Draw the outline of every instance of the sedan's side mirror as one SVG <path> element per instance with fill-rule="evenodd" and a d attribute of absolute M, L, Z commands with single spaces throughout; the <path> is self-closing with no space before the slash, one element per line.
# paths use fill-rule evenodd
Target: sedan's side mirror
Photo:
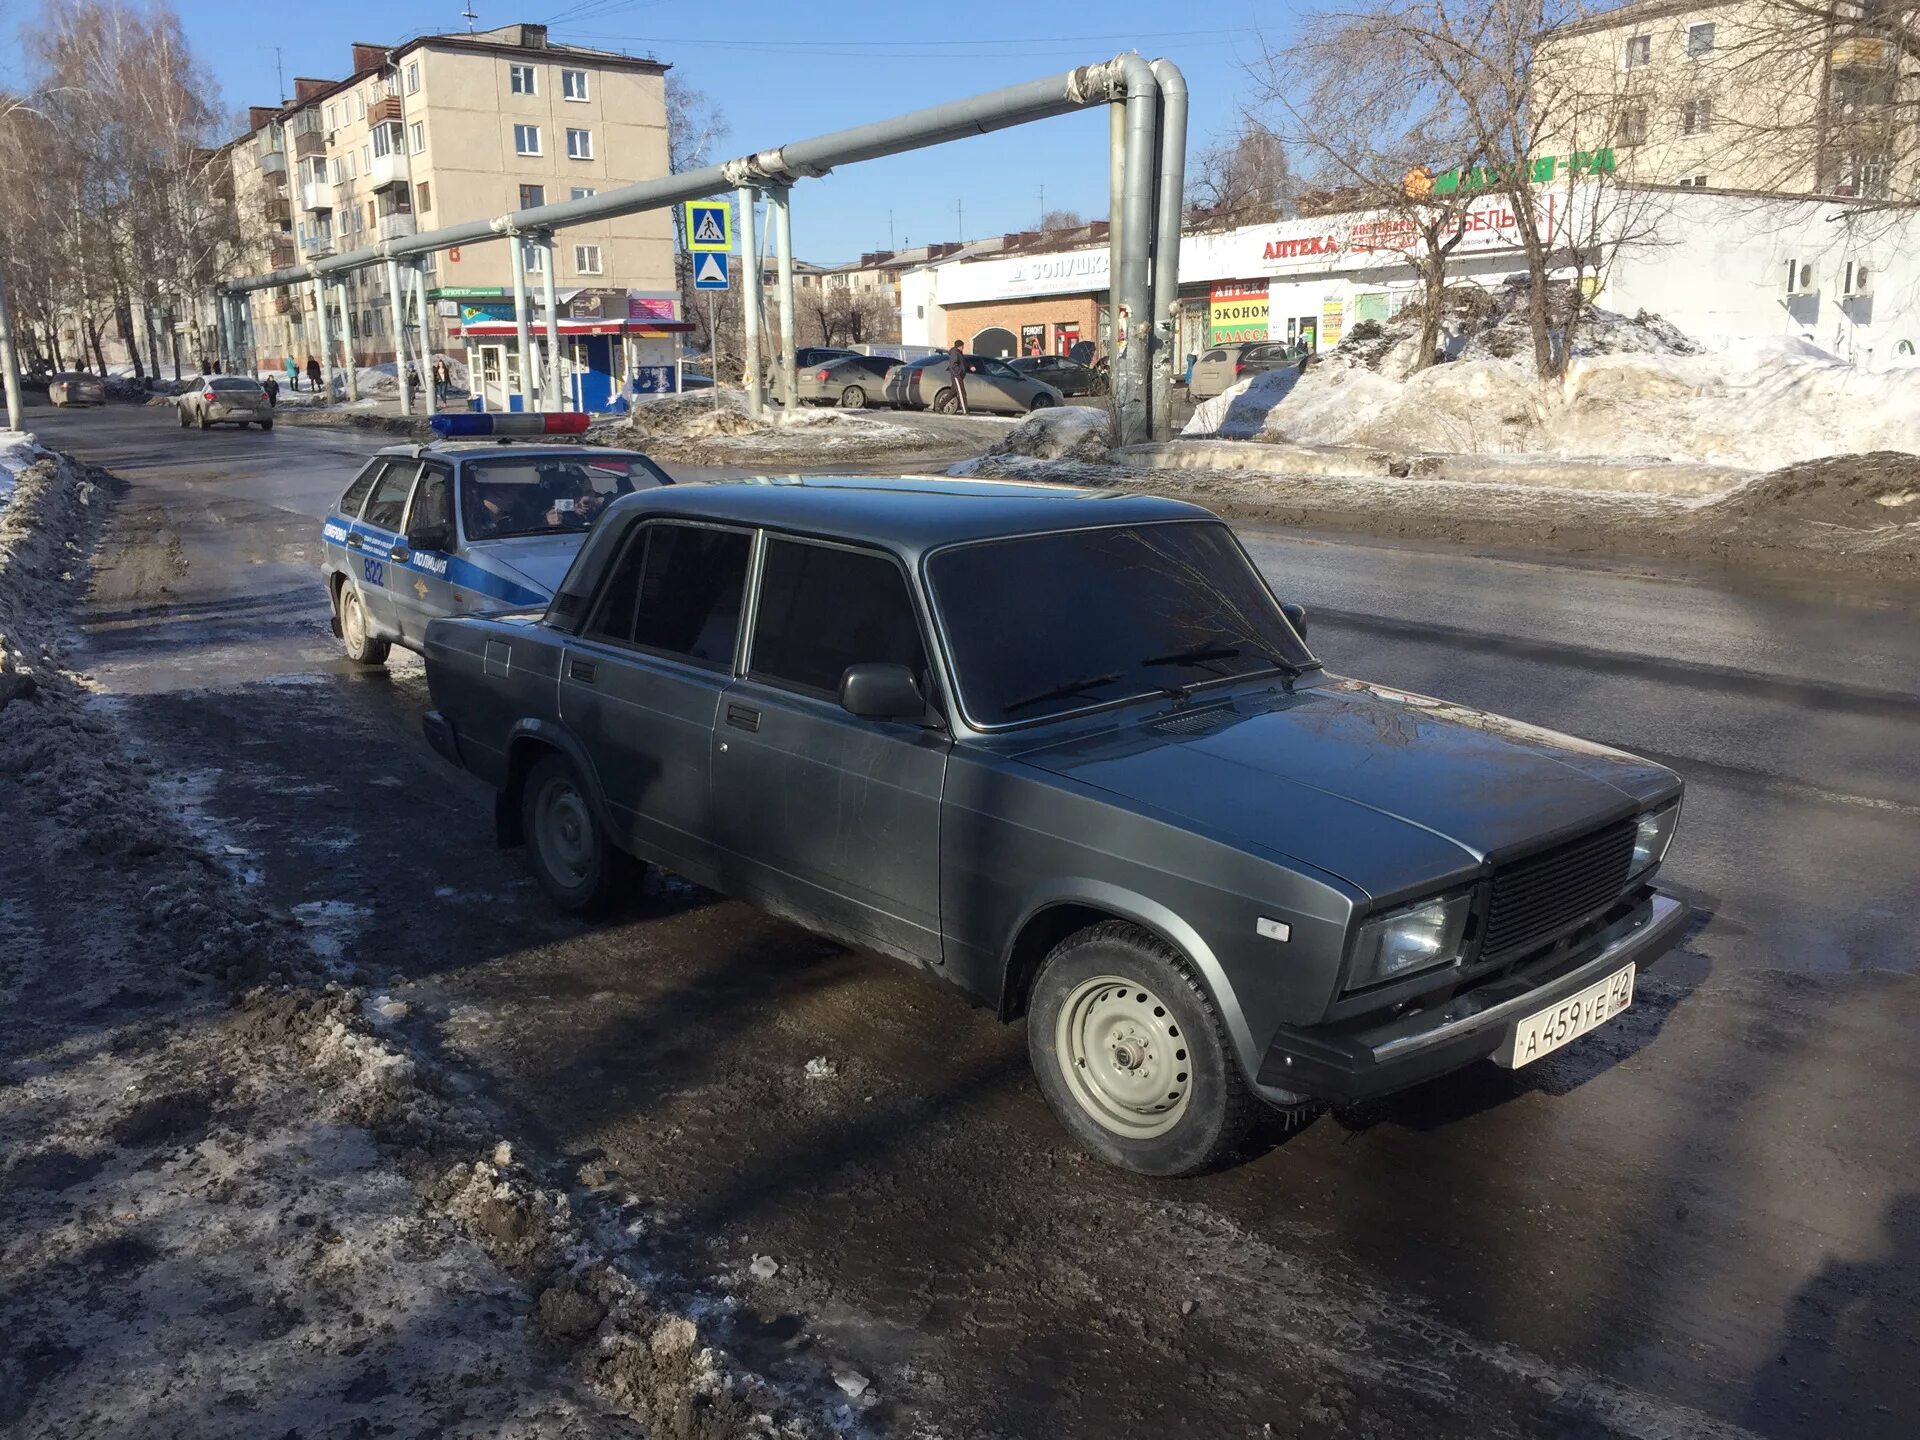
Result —
<path fill-rule="evenodd" d="M 1306 610 L 1300 605 L 1293 602 L 1283 602 L 1280 607 L 1284 616 L 1295 631 L 1302 640 L 1306 639 L 1308 627 Z"/>
<path fill-rule="evenodd" d="M 841 705 L 850 713 L 860 718 L 925 723 L 928 706 L 909 668 L 900 664 L 869 662 L 848 666 L 843 674 L 839 695 Z"/>
<path fill-rule="evenodd" d="M 408 544 L 413 550 L 444 551 L 452 548 L 451 527 L 444 522 L 423 522 L 409 527 L 406 538 Z"/>

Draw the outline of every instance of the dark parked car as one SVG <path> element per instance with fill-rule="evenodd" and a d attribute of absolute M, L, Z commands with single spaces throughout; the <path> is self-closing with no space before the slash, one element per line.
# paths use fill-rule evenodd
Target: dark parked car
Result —
<path fill-rule="evenodd" d="M 608 508 L 545 611 L 434 620 L 427 629 L 430 742 L 496 788 L 500 837 L 528 844 L 537 881 L 563 907 L 594 910 L 626 892 L 630 859 L 649 861 L 835 938 L 919 966 L 1010 1020 L 1025 1015 L 1030 1055 L 1044 1098 L 1081 1143 L 1112 1162 L 1153 1175 L 1189 1174 L 1228 1155 L 1262 1102 L 1290 1115 L 1400 1088 L 1484 1058 L 1522 1066 L 1611 1018 L 1631 1002 L 1636 969 L 1678 940 L 1686 909 L 1651 886 L 1678 819 L 1682 784 L 1670 770 L 1626 754 L 1451 704 L 1326 674 L 1304 642 L 1304 617 L 1277 600 L 1226 525 L 1196 506 L 1146 497 L 980 482 L 881 478 L 677 486 L 625 496 Z"/>
<path fill-rule="evenodd" d="M 1061 357 L 1044 355 L 1018 358 L 1007 363 L 1017 371 L 1050 385 L 1066 396 L 1089 396 L 1106 394 L 1110 388 L 1108 372 Z"/>

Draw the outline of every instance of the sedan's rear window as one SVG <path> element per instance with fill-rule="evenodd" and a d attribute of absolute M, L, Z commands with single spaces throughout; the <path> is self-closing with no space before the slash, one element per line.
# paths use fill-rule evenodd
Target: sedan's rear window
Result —
<path fill-rule="evenodd" d="M 1226 527 L 1214 522 L 1166 522 L 1057 533 L 961 546 L 935 553 L 927 572 L 949 642 L 965 713 L 979 726 L 1017 723 L 1153 693 L 1315 663 Z"/>
<path fill-rule="evenodd" d="M 209 382 L 212 389 L 216 391 L 248 391 L 261 394 L 262 387 L 258 381 L 239 377 L 216 377 Z"/>

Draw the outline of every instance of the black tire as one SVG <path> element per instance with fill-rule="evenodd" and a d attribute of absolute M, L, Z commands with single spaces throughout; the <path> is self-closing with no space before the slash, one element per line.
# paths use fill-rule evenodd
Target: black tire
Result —
<path fill-rule="evenodd" d="M 198 412 L 198 421 L 199 427 L 204 431 L 210 428 L 211 422 L 206 412 L 203 409 Z"/>
<path fill-rule="evenodd" d="M 191 422 L 191 418 L 186 407 L 182 405 L 178 407 L 178 423 L 180 428 L 189 428 Z"/>
<path fill-rule="evenodd" d="M 251 428 L 251 422 L 243 420 L 238 422 L 237 423 L 237 429 L 244 430 Z"/>
<path fill-rule="evenodd" d="M 262 430 L 271 431 L 275 425 L 273 419 L 266 419 L 259 422 L 259 425 Z"/>
<path fill-rule="evenodd" d="M 1176 950 L 1148 932 L 1126 922 L 1108 921 L 1069 936 L 1051 952 L 1034 981 L 1027 1020 L 1030 1061 L 1049 1109 L 1084 1149 L 1121 1168 L 1156 1177 L 1188 1176 L 1215 1168 L 1239 1149 L 1261 1107 L 1233 1057 L 1226 1029 L 1205 989 Z M 1139 1094 L 1140 1085 L 1159 1082 L 1151 1097 Z M 1103 1037 L 1089 1048 L 1089 1032 Z"/>
<path fill-rule="evenodd" d="M 390 641 L 374 637 L 368 632 L 365 608 L 355 586 L 349 580 L 339 587 L 338 606 L 341 638 L 347 657 L 355 663 L 368 666 L 379 666 L 386 662 L 390 653 Z"/>
<path fill-rule="evenodd" d="M 936 394 L 932 406 L 934 413 L 947 414 L 956 413 L 959 408 L 957 391 L 950 387 L 940 389 Z"/>
<path fill-rule="evenodd" d="M 866 393 L 860 385 L 848 385 L 841 393 L 839 401 L 841 408 L 850 409 L 864 409 L 868 403 Z"/>
<path fill-rule="evenodd" d="M 1054 407 L 1057 402 L 1050 396 L 1042 394 L 1035 396 L 1030 405 L 1030 412 Z"/>
<path fill-rule="evenodd" d="M 547 754 L 532 767 L 521 794 L 522 822 L 530 863 L 539 886 L 557 906 L 572 913 L 589 916 L 605 914 L 617 900 L 622 880 L 631 872 L 625 856 L 614 846 L 600 823 L 584 785 L 570 761 L 558 754 Z"/>

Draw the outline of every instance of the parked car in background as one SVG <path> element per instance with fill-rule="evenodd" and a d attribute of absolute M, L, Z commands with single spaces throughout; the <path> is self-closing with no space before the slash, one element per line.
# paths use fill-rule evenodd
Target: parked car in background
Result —
<path fill-rule="evenodd" d="M 798 347 L 795 356 L 796 369 L 803 371 L 823 365 L 839 359 L 860 357 L 860 352 L 846 348 L 821 346 L 821 347 Z"/>
<path fill-rule="evenodd" d="M 851 355 L 834 358 L 796 373 L 796 395 L 799 402 L 805 404 L 834 404 L 852 410 L 887 401 L 887 375 L 902 363 L 896 357 Z"/>
<path fill-rule="evenodd" d="M 1326 673 L 1305 642 L 1305 613 L 1278 600 L 1228 527 L 1199 507 L 1153 497 L 972 481 L 878 478 L 679 485 L 616 499 L 590 534 L 545 611 L 433 620 L 426 629 L 427 738 L 438 752 L 495 787 L 495 838 L 527 845 L 535 880 L 559 907 L 586 913 L 640 893 L 632 860 L 648 861 L 846 943 L 920 967 L 1026 1030 L 1041 1095 L 1082 1146 L 1114 1164 L 1156 1176 L 1202 1171 L 1232 1154 L 1263 1103 L 1301 1124 L 1321 1105 L 1371 1099 L 1479 1061 L 1522 1067 L 1614 1019 L 1634 1002 L 1638 970 L 1682 938 L 1690 908 L 1653 885 L 1680 815 L 1682 781 L 1664 765 L 1462 706 Z"/>
<path fill-rule="evenodd" d="M 204 378 L 196 389 L 185 392 L 177 400 L 180 428 L 196 423 L 204 430 L 216 424 L 231 424 L 243 429 L 256 423 L 264 430 L 273 429 L 274 409 L 259 381 L 239 376 L 214 376 Z"/>
<path fill-rule="evenodd" d="M 54 406 L 88 405 L 105 405 L 107 396 L 104 381 L 88 372 L 68 371 L 55 373 L 48 382 L 49 400 Z"/>
<path fill-rule="evenodd" d="M 1211 347 L 1195 361 L 1188 387 L 1189 398 L 1196 402 L 1217 396 L 1247 377 L 1298 363 L 1298 357 L 1290 356 L 1286 344 L 1279 342 L 1251 342 Z"/>
<path fill-rule="evenodd" d="M 994 358 L 969 354 L 964 357 L 969 369 L 965 381 L 967 410 L 985 413 L 1022 414 L 1061 403 L 1062 393 L 1051 385 L 1021 373 L 1006 362 Z M 960 403 L 949 374 L 950 353 L 938 352 L 897 366 L 887 377 L 887 399 L 898 408 L 931 409 L 940 413 L 959 413 Z"/>
<path fill-rule="evenodd" d="M 1059 356 L 1041 355 L 1017 358 L 1009 362 L 1016 371 L 1052 386 L 1064 396 L 1106 395 L 1110 387 L 1109 377 L 1106 371 Z"/>

